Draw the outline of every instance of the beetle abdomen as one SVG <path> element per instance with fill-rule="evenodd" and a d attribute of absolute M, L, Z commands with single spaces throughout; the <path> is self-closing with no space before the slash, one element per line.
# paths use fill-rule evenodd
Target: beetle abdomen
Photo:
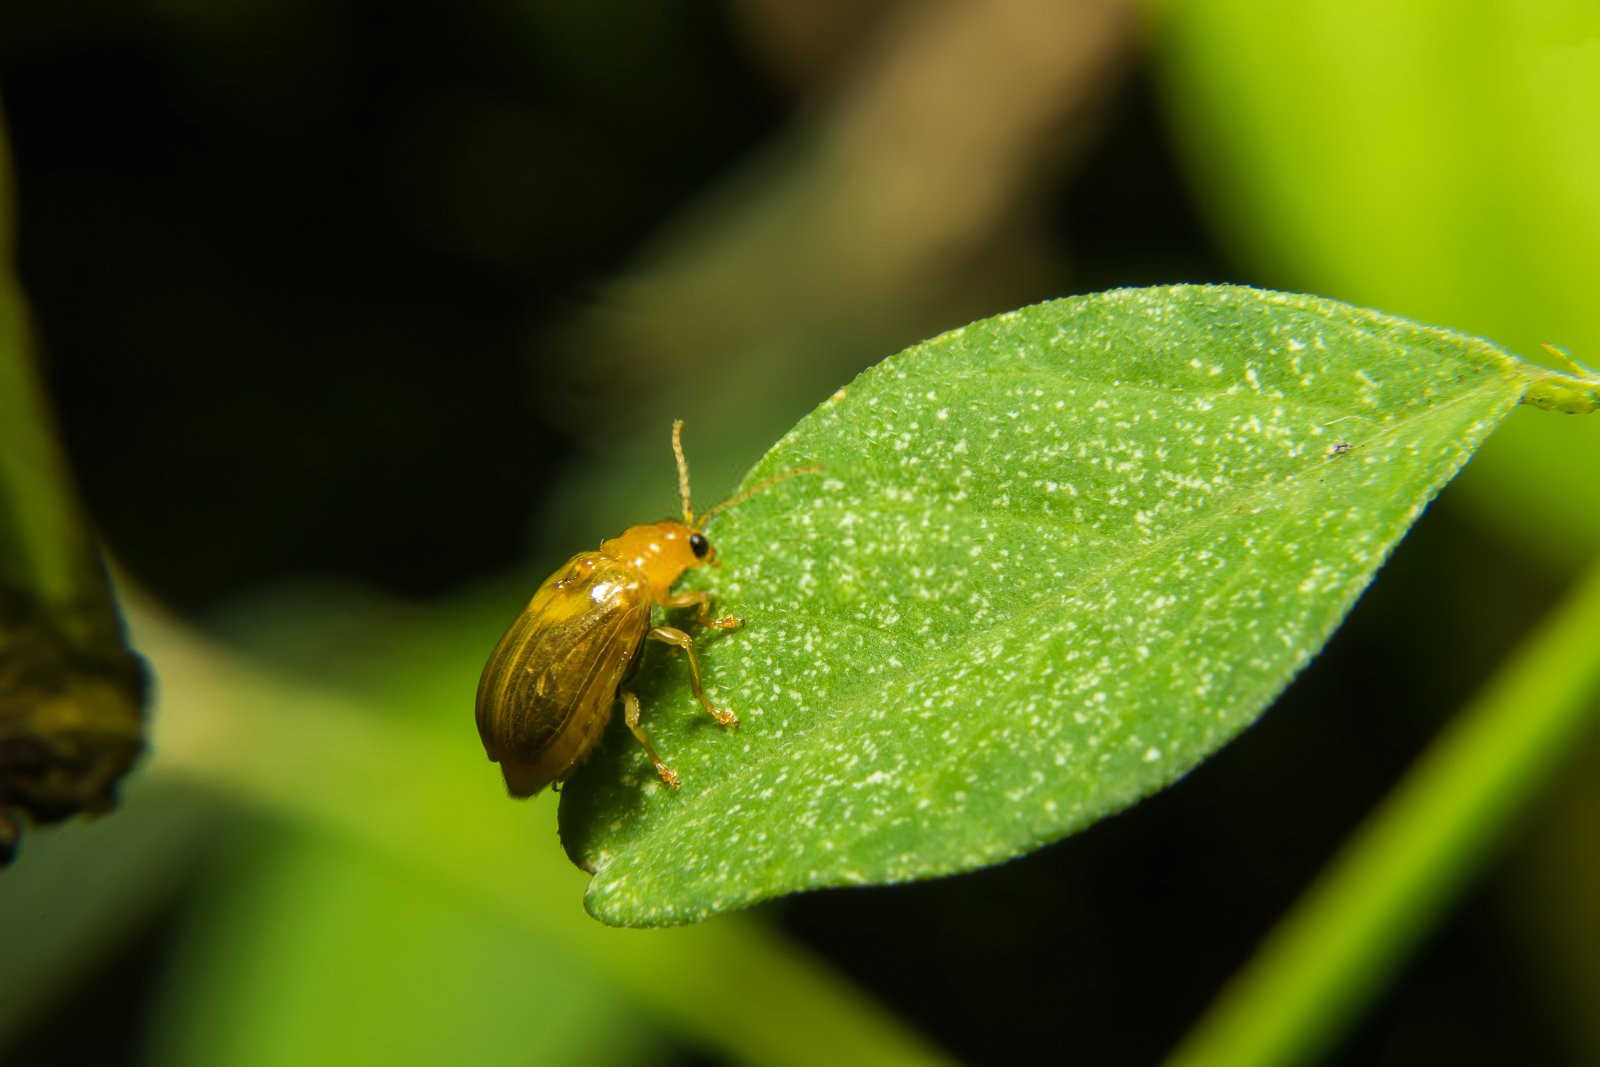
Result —
<path fill-rule="evenodd" d="M 499 763 L 512 796 L 529 796 L 571 772 L 597 743 L 611 715 L 620 687 L 649 628 L 651 601 L 643 575 L 617 561 L 594 552 L 576 555 L 545 582 L 501 638 L 480 676 L 476 704 L 477 724 L 488 758 Z"/>

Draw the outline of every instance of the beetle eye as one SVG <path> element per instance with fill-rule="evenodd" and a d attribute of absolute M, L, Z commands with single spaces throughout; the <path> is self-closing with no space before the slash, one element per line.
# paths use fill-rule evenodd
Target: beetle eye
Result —
<path fill-rule="evenodd" d="M 708 540 L 701 534 L 697 532 L 690 535 L 689 544 L 692 551 L 697 558 L 705 558 L 709 550 L 710 546 Z"/>

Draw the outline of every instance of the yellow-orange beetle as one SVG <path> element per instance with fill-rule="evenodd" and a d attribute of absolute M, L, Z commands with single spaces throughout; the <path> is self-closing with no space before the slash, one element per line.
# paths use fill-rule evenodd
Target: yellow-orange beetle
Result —
<path fill-rule="evenodd" d="M 632 526 L 594 551 L 577 554 L 545 581 L 502 637 L 483 668 L 476 695 L 476 723 L 489 760 L 499 763 L 510 795 L 524 798 L 569 775 L 597 744 L 620 696 L 628 726 L 667 785 L 679 786 L 678 775 L 663 763 L 641 726 L 638 697 L 622 687 L 636 665 L 645 639 L 680 647 L 688 657 L 692 691 L 705 710 L 724 726 L 738 726 L 733 712 L 714 707 L 706 697 L 692 638 L 678 627 L 652 624 L 652 609 L 694 608 L 699 624 L 724 631 L 743 623 L 732 615 L 712 619 L 708 592 L 671 593 L 671 587 L 686 570 L 715 561 L 715 552 L 702 531 L 713 516 L 788 477 L 821 469 L 807 466 L 785 472 L 696 516 L 690 500 L 688 470 L 681 444 L 681 420 L 673 423 L 672 442 L 678 469 L 683 518 Z"/>

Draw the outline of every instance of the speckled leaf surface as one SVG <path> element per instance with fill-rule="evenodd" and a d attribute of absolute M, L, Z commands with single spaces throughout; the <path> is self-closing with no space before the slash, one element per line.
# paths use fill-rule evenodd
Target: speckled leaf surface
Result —
<path fill-rule="evenodd" d="M 737 732 L 723 731 L 693 704 L 680 655 L 652 645 L 634 682 L 657 747 L 682 776 L 681 790 L 664 788 L 619 721 L 563 793 L 559 821 L 569 855 L 593 874 L 585 905 L 600 920 L 629 926 L 683 922 L 801 889 L 926 878 L 996 863 L 1056 840 L 1170 783 L 1251 723 L 1328 638 L 1406 528 L 1526 391 L 1534 371 L 1491 343 L 1320 299 L 1225 286 L 1118 291 L 1037 305 L 951 332 L 875 365 L 799 424 L 751 472 L 750 481 L 804 462 L 825 465 L 717 518 L 710 532 L 724 566 L 692 574 L 747 625 L 700 639 L 709 692 L 743 719 Z"/>

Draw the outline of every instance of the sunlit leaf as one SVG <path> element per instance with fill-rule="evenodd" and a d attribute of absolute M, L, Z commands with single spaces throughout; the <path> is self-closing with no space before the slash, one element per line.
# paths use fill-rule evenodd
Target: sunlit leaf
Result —
<path fill-rule="evenodd" d="M 1048 303 L 970 325 L 882 362 L 801 422 L 751 473 L 752 480 L 797 463 L 821 462 L 825 475 L 794 479 L 719 519 L 711 531 L 725 566 L 698 575 L 747 626 L 702 641 L 710 690 L 744 721 L 728 734 L 695 707 L 677 658 L 652 647 L 636 682 L 657 747 L 682 776 L 682 790 L 665 789 L 626 732 L 616 729 L 564 792 L 560 822 L 569 854 L 594 873 L 585 906 L 608 923 L 682 922 L 799 889 L 930 877 L 1002 861 L 1063 837 L 1174 780 L 1250 723 L 1323 644 L 1413 519 L 1526 391 L 1576 411 L 1595 401 L 1592 382 L 1549 379 L 1488 342 L 1320 299 L 1221 286 L 1115 292 Z"/>

